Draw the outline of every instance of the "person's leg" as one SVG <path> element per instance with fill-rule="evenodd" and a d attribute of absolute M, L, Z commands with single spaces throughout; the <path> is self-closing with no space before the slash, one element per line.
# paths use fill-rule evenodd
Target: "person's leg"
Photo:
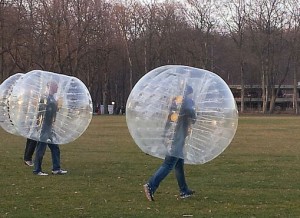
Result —
<path fill-rule="evenodd" d="M 24 154 L 24 161 L 32 161 L 32 157 L 36 147 L 37 143 L 37 141 L 27 138 Z"/>
<path fill-rule="evenodd" d="M 34 162 L 34 171 L 32 172 L 37 173 L 42 172 L 42 165 L 43 157 L 45 153 L 47 145 L 46 143 L 42 142 L 38 142 L 36 146 L 36 150 Z"/>
<path fill-rule="evenodd" d="M 181 198 L 185 198 L 189 197 L 195 193 L 195 191 L 189 189 L 185 179 L 184 166 L 184 159 L 179 159 L 176 164 L 175 167 L 175 174 L 178 184 L 180 192 L 180 196 Z"/>
<path fill-rule="evenodd" d="M 52 164 L 53 166 L 52 171 L 56 171 L 61 169 L 60 164 L 60 150 L 59 145 L 55 144 L 48 144 L 49 149 L 50 147 L 52 159 Z"/>
<path fill-rule="evenodd" d="M 174 167 L 178 160 L 178 158 L 170 156 L 166 156 L 164 161 L 163 163 L 150 179 L 148 183 L 148 185 L 150 188 L 152 192 L 153 195 L 154 193 L 159 186 L 161 181 L 169 174 Z"/>
<path fill-rule="evenodd" d="M 186 192 L 188 189 L 188 187 L 186 183 L 184 169 L 184 159 L 178 159 L 178 160 L 175 166 L 175 174 L 180 191 L 182 193 Z"/>
<path fill-rule="evenodd" d="M 51 151 L 52 161 L 53 166 L 52 170 L 52 174 L 57 175 L 63 175 L 67 173 L 67 171 L 62 169 L 61 170 L 60 161 L 60 150 L 59 145 L 55 144 L 48 144 L 49 147 Z"/>

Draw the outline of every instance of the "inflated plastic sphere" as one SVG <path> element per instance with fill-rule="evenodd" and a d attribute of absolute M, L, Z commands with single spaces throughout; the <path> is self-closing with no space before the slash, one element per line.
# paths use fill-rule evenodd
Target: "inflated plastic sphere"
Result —
<path fill-rule="evenodd" d="M 3 129 L 9 133 L 18 135 L 18 133 L 11 119 L 10 114 L 10 99 L 11 93 L 15 84 L 21 76 L 25 75 L 24 74 L 18 73 L 11 76 L 4 81 L 0 86 L 0 124 Z"/>
<path fill-rule="evenodd" d="M 170 65 L 157 68 L 151 71 L 139 80 L 132 90 L 128 98 L 126 106 L 126 119 L 129 131 L 135 142 L 143 152 L 162 159 L 169 155 L 185 159 L 185 163 L 192 164 L 203 164 L 213 159 L 222 153 L 231 142 L 235 134 L 238 123 L 238 112 L 234 98 L 231 91 L 226 83 L 217 75 L 211 72 L 204 70 L 186 66 L 174 65 Z"/>
<path fill-rule="evenodd" d="M 63 144 L 68 143 L 78 138 L 87 128 L 92 118 L 92 102 L 90 94 L 85 85 L 78 79 L 74 77 L 39 70 L 35 70 L 27 73 L 18 80 L 11 93 L 10 116 L 19 134 L 27 138 L 39 141 L 55 144 Z"/>

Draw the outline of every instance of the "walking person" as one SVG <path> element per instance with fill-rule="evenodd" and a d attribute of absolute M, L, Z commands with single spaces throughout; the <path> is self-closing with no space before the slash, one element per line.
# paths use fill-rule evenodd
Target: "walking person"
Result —
<path fill-rule="evenodd" d="M 195 105 L 193 100 L 191 99 L 191 95 L 193 91 L 192 87 L 187 85 L 185 91 L 176 126 L 174 136 L 169 153 L 165 157 L 164 161 L 162 164 L 144 186 L 145 195 L 149 201 L 154 201 L 154 194 L 157 189 L 162 181 L 166 178 L 173 169 L 175 169 L 175 175 L 179 188 L 181 198 L 185 198 L 189 197 L 195 193 L 195 191 L 189 189 L 185 178 L 184 167 L 183 150 L 186 137 L 190 134 L 191 125 L 195 123 L 196 119 Z"/>
<path fill-rule="evenodd" d="M 47 176 L 48 174 L 42 171 L 42 163 L 43 159 L 47 146 L 50 148 L 52 160 L 52 174 L 59 175 L 63 175 L 67 173 L 67 171 L 61 169 L 60 162 L 60 149 L 58 144 L 52 143 L 53 139 L 53 125 L 55 121 L 58 108 L 57 102 L 54 97 L 54 94 L 57 93 L 58 87 L 57 83 L 54 81 L 49 81 L 48 86 L 49 94 L 47 98 L 42 100 L 41 107 L 39 108 L 39 112 L 37 122 L 37 124 L 41 126 L 41 132 L 40 137 L 41 141 L 38 141 L 37 144 L 34 162 L 34 169 L 33 173 L 37 175 L 43 176 Z"/>

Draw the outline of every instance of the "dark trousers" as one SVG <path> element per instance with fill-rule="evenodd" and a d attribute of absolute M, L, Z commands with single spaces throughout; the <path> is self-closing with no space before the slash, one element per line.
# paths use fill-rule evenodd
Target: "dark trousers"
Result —
<path fill-rule="evenodd" d="M 37 141 L 27 138 L 24 154 L 24 161 L 32 161 L 33 154 L 36 148 L 37 142 Z"/>
<path fill-rule="evenodd" d="M 59 145 L 55 144 L 50 144 L 43 142 L 39 142 L 38 141 L 35 155 L 34 166 L 34 171 L 32 172 L 37 173 L 42 172 L 42 163 L 43 159 L 47 146 L 50 148 L 52 160 L 52 169 L 53 171 L 60 170 L 60 150 Z"/>

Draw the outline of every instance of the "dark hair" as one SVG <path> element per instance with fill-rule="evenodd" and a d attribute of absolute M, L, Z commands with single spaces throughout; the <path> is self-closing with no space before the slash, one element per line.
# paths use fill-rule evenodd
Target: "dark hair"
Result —
<path fill-rule="evenodd" d="M 186 94 L 187 95 L 193 93 L 193 89 L 190 85 L 186 85 L 185 95 Z"/>

